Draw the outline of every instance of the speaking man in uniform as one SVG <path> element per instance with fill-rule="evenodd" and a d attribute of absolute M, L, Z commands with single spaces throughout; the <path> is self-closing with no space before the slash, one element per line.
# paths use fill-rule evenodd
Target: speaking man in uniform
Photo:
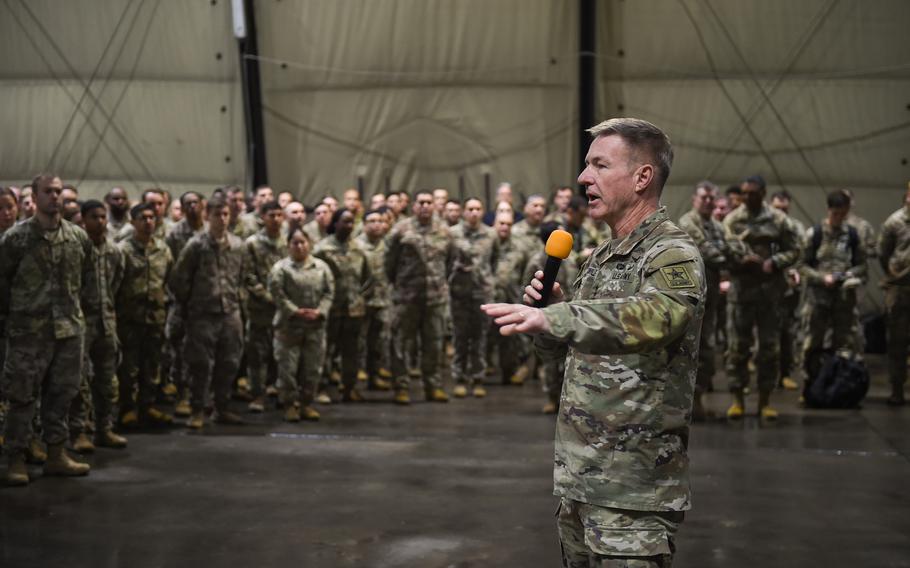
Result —
<path fill-rule="evenodd" d="M 578 182 L 585 186 L 592 218 L 607 222 L 614 238 L 600 243 L 582 267 L 573 287 L 573 300 L 565 301 L 561 287 L 554 286 L 551 304 L 541 309 L 518 304 L 484 305 L 484 311 L 495 318 L 502 334 L 534 334 L 535 346 L 543 358 L 566 357 L 566 370 L 557 423 L 555 449 L 555 494 L 562 499 L 557 517 L 564 567 L 670 566 L 675 548 L 674 537 L 690 504 L 687 447 L 705 295 L 704 265 L 693 239 L 669 220 L 665 208 L 660 205 L 661 191 L 669 175 L 673 153 L 668 137 L 654 125 L 639 119 L 617 117 L 588 130 L 594 137 Z M 525 290 L 526 305 L 540 298 L 542 271 Z"/>

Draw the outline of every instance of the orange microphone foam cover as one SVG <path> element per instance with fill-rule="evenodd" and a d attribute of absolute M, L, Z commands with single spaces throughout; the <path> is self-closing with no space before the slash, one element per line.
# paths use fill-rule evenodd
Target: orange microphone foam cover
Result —
<path fill-rule="evenodd" d="M 545 251 L 548 256 L 561 259 L 566 259 L 571 253 L 573 246 L 573 238 L 571 234 L 558 228 L 551 233 L 546 243 Z"/>

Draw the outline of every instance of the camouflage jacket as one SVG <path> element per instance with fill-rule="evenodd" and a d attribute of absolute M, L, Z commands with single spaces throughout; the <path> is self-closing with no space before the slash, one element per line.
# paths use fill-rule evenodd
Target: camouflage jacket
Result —
<path fill-rule="evenodd" d="M 371 243 L 366 234 L 361 234 L 356 239 L 358 244 L 367 256 L 373 283 L 367 295 L 366 305 L 370 308 L 384 308 L 389 306 L 391 302 L 391 288 L 385 270 L 385 258 L 387 249 L 386 240 L 381 238 L 376 244 Z"/>
<path fill-rule="evenodd" d="M 124 264 L 123 253 L 111 240 L 106 239 L 99 245 L 92 244 L 92 269 L 85 280 L 81 295 L 82 307 L 89 325 L 101 326 L 106 336 L 111 337 L 116 335 L 116 296 L 122 281 L 124 273 Z"/>
<path fill-rule="evenodd" d="M 204 222 L 201 229 L 196 230 L 191 227 L 188 221 L 185 218 L 171 226 L 167 233 L 165 241 L 170 249 L 174 259 L 179 258 L 180 253 L 192 237 L 196 235 L 207 231 L 207 223 Z"/>
<path fill-rule="evenodd" d="M 540 226 L 532 227 L 528 222 L 526 218 L 513 225 L 511 234 L 511 238 L 515 240 L 517 244 L 531 250 L 535 250 L 541 241 L 540 236 Z"/>
<path fill-rule="evenodd" d="M 58 339 L 83 335 L 85 327 L 80 295 L 84 283 L 89 277 L 92 267 L 92 244 L 83 229 L 63 219 L 56 230 L 44 231 L 35 215 L 28 220 L 15 225 L 0 236 L 0 320 L 5 320 L 5 335 L 12 336 L 49 334 Z"/>
<path fill-rule="evenodd" d="M 118 323 L 154 324 L 163 325 L 166 318 L 166 284 L 171 273 L 174 263 L 170 250 L 163 240 L 153 237 L 146 246 L 131 236 L 117 245 L 123 257 L 124 267 L 123 277 L 116 298 Z"/>
<path fill-rule="evenodd" d="M 686 233 L 669 221 L 664 207 L 644 220 L 628 237 L 602 243 L 586 261 L 573 285 L 575 299 L 543 308 L 551 331 L 534 338 L 540 355 L 549 358 L 567 353 L 565 379 L 556 429 L 555 492 L 558 496 L 596 505 L 636 510 L 682 511 L 691 508 L 687 451 L 700 331 L 705 299 L 704 265 L 696 245 Z"/>
<path fill-rule="evenodd" d="M 248 238 L 258 233 L 262 228 L 262 223 L 261 218 L 257 212 L 254 211 L 245 213 L 239 216 L 233 231 L 233 234 L 238 237 L 243 241 Z"/>
<path fill-rule="evenodd" d="M 524 287 L 527 283 L 525 272 L 529 259 L 529 251 L 510 236 L 507 240 L 499 239 L 499 253 L 495 269 L 495 288 L 494 293 L 495 301 L 500 302 L 512 303 L 521 301 Z"/>
<path fill-rule="evenodd" d="M 469 300 L 483 302 L 492 302 L 494 283 L 493 272 L 499 253 L 498 237 L 493 229 L 481 223 L 474 229 L 470 228 L 463 221 L 449 230 L 453 241 L 453 260 L 448 282 L 452 300 Z"/>
<path fill-rule="evenodd" d="M 303 227 L 304 232 L 310 237 L 311 245 L 313 248 L 322 240 L 328 236 L 328 235 L 321 230 L 316 220 L 312 220 L 312 221 L 305 223 Z"/>
<path fill-rule="evenodd" d="M 331 269 L 320 259 L 308 256 L 303 262 L 299 263 L 288 257 L 275 264 L 269 275 L 268 286 L 275 303 L 276 308 L 273 324 L 277 336 L 301 336 L 306 330 L 325 326 L 333 304 L 335 284 Z M 317 308 L 322 316 L 319 320 L 309 322 L 293 316 L 299 308 Z"/>
<path fill-rule="evenodd" d="M 372 282 L 369 264 L 365 253 L 350 236 L 346 243 L 341 243 L 334 235 L 330 235 L 316 245 L 313 255 L 325 262 L 331 270 L 334 278 L 334 298 L 331 315 L 335 315 L 351 317 L 363 317 L 366 313 L 366 294 L 370 287 Z"/>
<path fill-rule="evenodd" d="M 447 270 L 451 265 L 453 250 L 451 235 L 445 224 L 436 220 L 425 226 L 420 224 L 416 218 L 408 218 L 396 224 L 390 233 L 387 242 L 385 269 L 393 288 L 393 300 L 398 304 L 417 302 L 428 305 L 440 305 L 448 302 Z"/>
<path fill-rule="evenodd" d="M 169 282 L 170 290 L 186 316 L 218 314 L 231 314 L 240 310 L 242 300 L 244 263 L 243 244 L 239 238 L 229 233 L 225 234 L 223 243 L 216 242 L 209 233 L 202 233 L 192 238 L 187 244 L 177 261 Z"/>
<path fill-rule="evenodd" d="M 905 286 L 910 285 L 910 207 L 904 207 L 890 215 L 883 225 L 878 244 L 878 253 L 879 261 L 885 273 L 884 284 L 889 285 L 898 285 Z"/>
<path fill-rule="evenodd" d="M 707 271 L 719 272 L 727 267 L 727 257 L 730 251 L 725 238 L 723 225 L 712 218 L 706 220 L 693 208 L 680 218 L 679 225 L 694 241 L 703 259 Z"/>
<path fill-rule="evenodd" d="M 725 236 L 731 252 L 728 257 L 731 274 L 731 288 L 728 294 L 728 302 L 767 302 L 771 299 L 782 297 L 788 288 L 784 271 L 798 261 L 800 253 L 800 242 L 794 225 L 785 214 L 764 204 L 758 214 L 753 216 L 743 203 L 724 219 Z M 746 264 L 742 261 L 746 255 L 752 253 L 764 260 L 771 258 L 775 269 L 771 274 L 764 273 L 760 264 Z"/>
<path fill-rule="evenodd" d="M 878 253 L 877 246 L 877 240 L 875 234 L 875 230 L 872 224 L 868 221 L 852 213 L 847 214 L 846 223 L 852 226 L 858 231 L 861 242 L 865 250 L 867 259 L 872 259 L 876 258 Z"/>
<path fill-rule="evenodd" d="M 247 295 L 247 315 L 251 323 L 258 326 L 270 326 L 275 312 L 274 302 L 268 287 L 268 276 L 273 266 L 288 254 L 287 240 L 282 233 L 277 239 L 271 239 L 263 229 L 246 240 L 244 244 L 244 252 L 246 256 L 244 264 L 245 269 L 243 277 Z"/>
<path fill-rule="evenodd" d="M 800 271 L 807 286 L 807 300 L 814 303 L 827 303 L 834 295 L 845 292 L 855 296 L 855 290 L 840 290 L 839 286 L 834 288 L 827 288 L 824 284 L 825 274 L 848 274 L 864 280 L 867 270 L 865 249 L 856 231 L 856 247 L 851 247 L 850 236 L 847 223 L 835 228 L 826 223 L 810 228 L 806 234 Z M 819 246 L 815 250 L 813 243 L 817 229 L 821 231 Z"/>

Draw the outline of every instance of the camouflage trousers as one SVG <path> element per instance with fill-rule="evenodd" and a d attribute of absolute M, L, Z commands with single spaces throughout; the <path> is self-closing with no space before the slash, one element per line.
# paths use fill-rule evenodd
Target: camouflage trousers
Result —
<path fill-rule="evenodd" d="M 419 356 L 423 382 L 425 390 L 441 388 L 440 371 L 446 304 L 428 305 L 424 303 L 413 302 L 397 305 L 393 308 L 392 327 L 394 334 L 392 356 L 392 372 L 395 377 L 396 389 L 407 390 L 410 385 L 407 369 L 408 348 L 416 345 L 419 338 L 420 351 Z"/>
<path fill-rule="evenodd" d="M 488 340 L 487 359 L 489 365 L 492 360 L 498 363 L 502 384 L 508 384 L 520 365 L 525 353 L 524 337 L 519 335 L 503 336 L 499 333 L 499 327 L 490 321 L 487 333 Z"/>
<path fill-rule="evenodd" d="M 711 388 L 716 369 L 716 332 L 719 301 L 719 292 L 716 280 L 708 279 L 708 286 L 715 286 L 706 293 L 705 310 L 702 326 L 699 345 L 698 364 L 696 376 L 696 393 L 703 393 Z"/>
<path fill-rule="evenodd" d="M 557 513 L 557 524 L 562 552 L 562 565 L 566 568 L 670 568 L 675 550 L 675 536 L 684 518 L 684 512 L 634 511 L 597 506 L 562 498 Z"/>
<path fill-rule="evenodd" d="M 298 401 L 305 407 L 312 403 L 321 378 L 326 349 L 326 332 L 325 327 L 308 328 L 303 335 L 286 335 L 276 331 L 273 344 L 278 368 L 277 386 L 281 402 L 286 406 Z"/>
<path fill-rule="evenodd" d="M 264 325 L 248 320 L 246 324 L 246 342 L 247 372 L 251 388 L 251 394 L 255 397 L 262 397 L 266 387 L 275 383 L 277 376 L 277 367 L 273 344 L 273 329 L 270 324 Z"/>
<path fill-rule="evenodd" d="M 203 410 L 208 400 L 209 390 L 211 390 L 216 410 L 223 411 L 227 409 L 232 384 L 237 374 L 243 352 L 243 325 L 239 311 L 227 314 L 201 314 L 188 318 L 186 324 L 186 336 L 184 344 L 184 357 L 190 377 L 191 406 L 194 413 Z"/>
<path fill-rule="evenodd" d="M 361 348 L 362 358 L 361 367 L 365 370 L 371 379 L 378 375 L 379 368 L 389 368 L 389 309 L 384 307 L 367 307 L 367 312 L 363 324 L 363 343 Z"/>
<path fill-rule="evenodd" d="M 72 400 L 77 395 L 82 369 L 83 335 L 56 340 L 51 333 L 8 337 L 6 357 L 3 375 L 3 391 L 9 402 L 9 407 L 5 428 L 5 447 L 12 452 L 21 452 L 26 448 L 31 437 L 33 420 L 39 400 L 44 441 L 49 445 L 63 444 L 68 438 L 67 417 Z"/>
<path fill-rule="evenodd" d="M 189 390 L 186 365 L 183 354 L 183 345 L 185 337 L 185 327 L 184 316 L 175 306 L 171 306 L 168 311 L 165 327 L 165 335 L 166 343 L 162 353 L 161 368 L 166 372 L 167 380 L 176 387 L 183 397 Z"/>
<path fill-rule="evenodd" d="M 92 323 L 90 320 L 86 330 L 84 345 L 82 378 L 79 393 L 73 400 L 69 414 L 69 427 L 71 436 L 91 431 L 93 425 L 99 432 L 112 428 L 112 415 L 115 396 L 114 383 L 118 354 L 117 337 L 105 334 L 99 322 Z"/>
<path fill-rule="evenodd" d="M 803 346 L 804 360 L 808 361 L 827 346 L 834 350 L 847 349 L 855 353 L 859 352 L 860 347 L 857 343 L 856 328 L 858 324 L 858 316 L 855 294 L 839 295 L 836 290 L 833 294 L 825 294 L 821 302 L 809 299 L 803 309 L 802 321 L 804 336 Z M 826 340 L 830 336 L 830 343 L 826 346 Z"/>
<path fill-rule="evenodd" d="M 565 375 L 565 358 L 559 358 L 557 359 L 544 361 L 540 364 L 541 368 L 542 388 L 547 395 L 549 401 L 558 405 L 560 401 Z"/>
<path fill-rule="evenodd" d="M 910 343 L 910 286 L 889 286 L 885 292 L 885 301 L 888 317 L 887 325 L 888 339 L 887 345 L 889 378 L 892 385 L 901 386 L 905 383 L 907 374 L 908 343 Z"/>
<path fill-rule="evenodd" d="M 799 313 L 799 308 L 801 297 L 799 290 L 792 290 L 781 299 L 780 306 L 781 315 L 779 377 L 792 377 L 795 369 L 802 358 L 799 347 L 801 344 L 800 337 L 803 325 Z"/>
<path fill-rule="evenodd" d="M 758 349 L 756 358 L 758 390 L 762 392 L 771 392 L 776 386 L 779 378 L 780 340 L 780 317 L 778 309 L 772 298 L 768 303 L 744 303 L 728 302 L 728 324 L 727 328 L 728 344 L 726 367 L 726 372 L 729 379 L 730 392 L 739 393 L 749 384 L 748 362 L 753 341 L 753 329 L 757 328 L 758 336 Z"/>
<path fill-rule="evenodd" d="M 357 374 L 360 364 L 360 345 L 363 322 L 363 317 L 354 317 L 332 314 L 329 318 L 326 331 L 326 343 L 334 348 L 329 351 L 336 353 L 340 360 L 340 370 L 343 388 L 352 389 L 357 383 Z"/>
<path fill-rule="evenodd" d="M 118 335 L 122 351 L 122 358 L 117 373 L 119 381 L 119 411 L 121 416 L 131 411 L 148 409 L 155 403 L 156 382 L 161 365 L 161 354 L 164 341 L 162 325 L 124 322 L 118 325 Z"/>
<path fill-rule="evenodd" d="M 451 370 L 452 377 L 458 384 L 482 384 L 484 380 L 486 369 L 487 334 L 489 329 L 489 319 L 480 309 L 481 301 L 476 300 L 452 298 L 450 305 L 452 318 L 454 354 Z"/>

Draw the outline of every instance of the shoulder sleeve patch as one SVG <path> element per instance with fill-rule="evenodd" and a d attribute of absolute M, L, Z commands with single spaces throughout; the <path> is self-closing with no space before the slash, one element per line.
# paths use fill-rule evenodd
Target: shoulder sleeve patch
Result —
<path fill-rule="evenodd" d="M 694 288 L 696 285 L 690 274 L 686 265 L 682 264 L 661 267 L 660 271 L 669 288 L 674 289 Z"/>

